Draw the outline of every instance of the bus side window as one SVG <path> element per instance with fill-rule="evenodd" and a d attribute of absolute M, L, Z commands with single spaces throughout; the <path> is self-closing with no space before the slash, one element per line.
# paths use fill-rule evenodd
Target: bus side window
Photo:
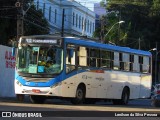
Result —
<path fill-rule="evenodd" d="M 129 71 L 130 69 L 130 63 L 129 54 L 127 53 L 123 53 L 123 60 L 124 66 L 123 66 L 125 71 Z"/>
<path fill-rule="evenodd" d="M 134 55 L 131 54 L 130 57 L 130 71 L 133 71 L 133 67 L 134 59 Z"/>
<path fill-rule="evenodd" d="M 104 68 L 111 68 L 112 64 L 112 55 L 110 51 L 106 51 L 102 50 L 101 53 L 101 67 Z"/>
<path fill-rule="evenodd" d="M 68 73 L 76 69 L 76 59 L 75 61 L 76 56 L 75 58 L 76 55 L 75 52 L 76 54 L 75 50 L 75 46 L 73 45 L 68 44 L 66 54 L 66 73 Z"/>
<path fill-rule="evenodd" d="M 113 67 L 114 70 L 119 70 L 120 65 L 119 56 L 119 52 L 114 52 L 114 56 Z"/>
<path fill-rule="evenodd" d="M 145 73 L 150 73 L 150 58 L 146 56 L 144 56 L 143 59 L 142 72 Z"/>
<path fill-rule="evenodd" d="M 133 70 L 135 72 L 140 72 L 139 57 L 138 55 L 134 55 Z"/>
<path fill-rule="evenodd" d="M 139 56 L 139 62 L 140 72 L 143 72 L 143 56 Z"/>
<path fill-rule="evenodd" d="M 78 56 L 77 54 L 78 60 L 78 66 L 82 67 L 86 67 L 87 65 L 87 51 L 86 47 L 79 46 L 78 49 Z"/>

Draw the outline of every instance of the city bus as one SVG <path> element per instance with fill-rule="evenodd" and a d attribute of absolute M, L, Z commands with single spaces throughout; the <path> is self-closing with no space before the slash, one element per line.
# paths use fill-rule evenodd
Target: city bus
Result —
<path fill-rule="evenodd" d="M 108 44 L 103 44 L 99 42 L 94 41 L 90 39 L 74 37 L 62 37 L 50 35 L 36 35 L 34 36 L 22 36 L 19 40 L 17 49 L 16 53 L 15 88 L 15 93 L 18 99 L 22 101 L 25 97 L 23 96 L 29 96 L 31 101 L 34 103 L 44 103 L 46 99 L 55 98 L 61 98 L 69 100 L 74 104 L 79 104 L 84 103 L 88 104 L 92 103 L 92 104 L 99 100 L 111 100 L 115 104 L 120 104 L 124 105 L 128 104 L 129 100 L 143 98 L 149 98 L 151 93 L 152 77 L 152 70 L 151 72 L 152 64 L 152 56 L 150 52 L 146 51 L 139 50 Z"/>

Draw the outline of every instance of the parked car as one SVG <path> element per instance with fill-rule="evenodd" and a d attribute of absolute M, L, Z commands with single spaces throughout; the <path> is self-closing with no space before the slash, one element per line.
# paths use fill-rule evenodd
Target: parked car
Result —
<path fill-rule="evenodd" d="M 156 84 L 154 87 L 154 89 L 152 93 L 151 100 L 151 105 L 155 107 L 160 107 L 160 84 Z"/>

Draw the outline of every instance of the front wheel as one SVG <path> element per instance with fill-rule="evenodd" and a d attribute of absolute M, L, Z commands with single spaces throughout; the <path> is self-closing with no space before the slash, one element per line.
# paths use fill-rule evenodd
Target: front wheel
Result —
<path fill-rule="evenodd" d="M 85 96 L 85 91 L 84 87 L 80 86 L 79 86 L 76 91 L 76 93 L 75 98 L 71 99 L 71 103 L 74 104 L 79 104 L 83 103 Z"/>
<path fill-rule="evenodd" d="M 39 104 L 44 103 L 46 98 L 43 96 L 34 95 L 30 95 L 30 99 L 32 103 L 38 103 Z"/>
<path fill-rule="evenodd" d="M 19 102 L 23 102 L 25 97 L 23 94 L 16 94 L 17 99 Z"/>
<path fill-rule="evenodd" d="M 129 90 L 126 88 L 124 88 L 122 94 L 121 100 L 120 101 L 121 105 L 127 105 L 129 101 Z"/>

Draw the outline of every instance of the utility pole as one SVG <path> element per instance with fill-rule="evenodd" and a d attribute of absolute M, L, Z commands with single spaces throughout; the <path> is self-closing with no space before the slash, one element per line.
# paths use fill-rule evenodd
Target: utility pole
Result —
<path fill-rule="evenodd" d="M 141 39 L 140 38 L 138 39 L 139 43 L 139 51 L 141 48 Z"/>
<path fill-rule="evenodd" d="M 17 0 L 17 3 L 16 1 L 15 5 L 17 8 L 17 41 L 20 37 L 21 36 L 23 35 L 23 30 L 24 32 L 23 27 L 23 0 Z"/>
<path fill-rule="evenodd" d="M 158 54 L 158 50 L 157 41 L 156 43 L 156 49 L 155 53 L 156 51 L 155 60 L 155 86 L 157 82 L 157 60 Z"/>

